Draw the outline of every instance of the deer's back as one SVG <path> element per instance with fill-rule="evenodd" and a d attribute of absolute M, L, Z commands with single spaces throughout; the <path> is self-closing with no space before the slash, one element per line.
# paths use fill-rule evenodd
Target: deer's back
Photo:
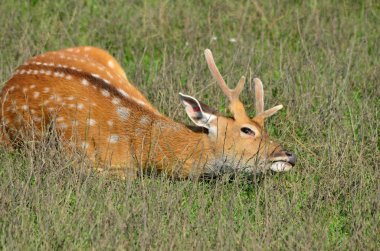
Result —
<path fill-rule="evenodd" d="M 33 58 L 17 69 L 12 77 L 6 84 L 1 92 L 1 109 L 2 127 L 9 137 L 16 136 L 20 129 L 35 129 L 39 132 L 51 124 L 69 141 L 87 150 L 93 155 L 99 155 L 103 161 L 111 157 L 106 154 L 112 152 L 111 162 L 125 161 L 130 158 L 130 146 L 134 144 L 137 132 L 144 133 L 149 130 L 150 123 L 159 115 L 142 94 L 135 87 L 130 84 L 121 68 L 113 57 L 104 51 L 93 47 L 81 47 L 54 52 L 50 52 Z"/>

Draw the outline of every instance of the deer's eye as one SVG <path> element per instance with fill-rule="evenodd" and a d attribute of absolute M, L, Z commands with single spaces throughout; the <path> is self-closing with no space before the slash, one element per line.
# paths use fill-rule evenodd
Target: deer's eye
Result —
<path fill-rule="evenodd" d="M 247 127 L 242 127 L 241 130 L 241 132 L 245 133 L 245 134 L 254 136 L 255 135 L 254 131 Z"/>

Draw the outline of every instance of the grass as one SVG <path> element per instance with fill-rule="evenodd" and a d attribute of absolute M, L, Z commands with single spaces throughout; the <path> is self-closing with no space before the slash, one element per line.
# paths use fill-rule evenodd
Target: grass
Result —
<path fill-rule="evenodd" d="M 80 1 L 17 1 L 3 0 L 0 6 L 0 81 L 6 82 L 14 68 L 31 56 L 50 50 L 79 45 L 95 45 L 109 50 L 122 64 L 130 80 L 165 114 L 177 120 L 189 123 L 177 97 L 179 91 L 192 95 L 226 113 L 226 101 L 210 75 L 202 54 L 205 48 L 212 49 L 227 83 L 234 86 L 242 74 L 247 75 L 248 83 L 243 99 L 249 111 L 253 111 L 252 77 L 260 77 L 264 84 L 267 107 L 282 103 L 286 108 L 266 123 L 269 133 L 299 157 L 297 167 L 285 174 L 264 174 L 247 181 L 243 176 L 231 181 L 222 178 L 215 181 L 170 180 L 162 176 L 141 178 L 133 182 L 110 179 L 86 171 L 89 164 L 46 143 L 30 142 L 31 146 L 17 152 L 1 148 L 0 156 L 0 248 L 6 250 L 23 249 L 175 249 L 276 250 L 280 249 L 347 250 L 380 250 L 380 213 L 379 209 L 380 115 L 380 4 L 376 1 L 176 1 Z"/>

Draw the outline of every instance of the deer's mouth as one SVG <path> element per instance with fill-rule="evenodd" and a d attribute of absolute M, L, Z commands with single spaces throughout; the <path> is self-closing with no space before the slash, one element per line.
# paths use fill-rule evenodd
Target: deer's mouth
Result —
<path fill-rule="evenodd" d="M 270 164 L 270 168 L 272 171 L 279 172 L 284 172 L 290 170 L 294 165 L 286 161 L 275 161 Z"/>
<path fill-rule="evenodd" d="M 282 172 L 290 170 L 296 163 L 297 159 L 296 155 L 288 151 L 284 150 L 283 151 L 275 153 L 273 155 L 269 160 L 271 161 L 270 165 L 270 169 L 276 172 Z"/>

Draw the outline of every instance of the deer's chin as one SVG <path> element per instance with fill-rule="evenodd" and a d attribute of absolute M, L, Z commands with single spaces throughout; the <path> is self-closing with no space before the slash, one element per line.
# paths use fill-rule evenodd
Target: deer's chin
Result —
<path fill-rule="evenodd" d="M 272 163 L 271 162 L 270 168 L 272 171 L 279 172 L 284 172 L 289 170 L 294 166 L 289 163 L 284 161 L 276 161 Z"/>

